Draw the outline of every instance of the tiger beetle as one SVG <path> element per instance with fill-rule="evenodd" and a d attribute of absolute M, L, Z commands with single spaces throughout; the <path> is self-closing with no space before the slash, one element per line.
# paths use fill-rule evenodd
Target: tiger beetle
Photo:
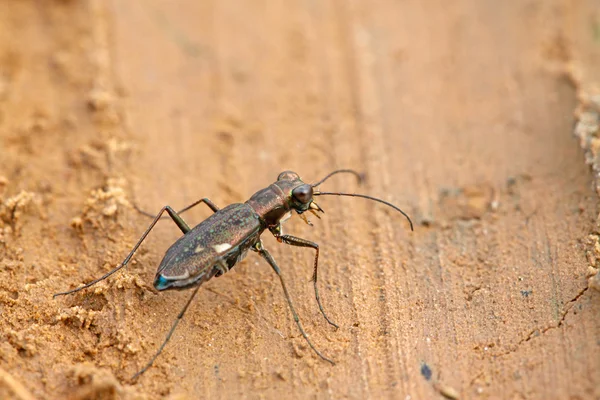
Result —
<path fill-rule="evenodd" d="M 332 360 L 323 355 L 312 343 L 303 328 L 292 302 L 279 267 L 269 252 L 264 248 L 260 236 L 267 228 L 279 242 L 294 246 L 311 248 L 315 250 L 314 268 L 312 278 L 316 298 L 320 311 L 327 322 L 335 328 L 339 327 L 327 315 L 322 306 L 317 285 L 317 275 L 319 252 L 318 244 L 298 237 L 283 234 L 282 225 L 291 215 L 293 210 L 308 224 L 313 226 L 303 213 L 309 211 L 320 219 L 318 212 L 324 212 L 312 198 L 327 195 L 359 197 L 382 203 L 396 210 L 406 217 L 413 231 L 413 225 L 408 215 L 395 205 L 377 198 L 361 194 L 334 192 L 324 192 L 314 189 L 333 175 L 341 173 L 349 173 L 355 175 L 360 183 L 362 179 L 360 174 L 350 169 L 340 169 L 332 172 L 316 183 L 312 184 L 304 183 L 296 172 L 288 171 L 282 172 L 275 183 L 257 192 L 247 202 L 240 204 L 232 204 L 220 210 L 209 198 L 203 198 L 177 212 L 169 206 L 164 206 L 156 216 L 147 213 L 134 206 L 138 211 L 154 219 L 122 263 L 101 277 L 75 289 L 57 293 L 53 297 L 75 293 L 91 286 L 107 278 L 127 265 L 136 251 L 159 220 L 165 211 L 184 234 L 167 251 L 158 268 L 154 281 L 154 287 L 158 290 L 183 289 L 194 288 L 193 293 L 177 316 L 161 346 L 147 364 L 132 377 L 134 381 L 149 368 L 164 349 L 202 284 L 213 277 L 218 277 L 227 272 L 243 259 L 249 250 L 256 252 L 268 262 L 278 276 L 291 312 L 300 332 L 312 350 L 322 359 L 334 365 Z M 200 203 L 205 204 L 215 213 L 192 229 L 179 215 Z"/>

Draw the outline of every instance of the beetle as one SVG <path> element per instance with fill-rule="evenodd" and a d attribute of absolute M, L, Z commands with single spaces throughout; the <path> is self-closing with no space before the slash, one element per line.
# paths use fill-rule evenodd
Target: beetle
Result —
<path fill-rule="evenodd" d="M 335 174 L 346 173 L 355 175 L 360 183 L 363 177 L 356 171 L 349 169 L 340 169 L 332 172 L 316 183 L 310 184 L 304 182 L 297 173 L 290 171 L 280 172 L 276 182 L 252 195 L 247 202 L 233 204 L 221 209 L 208 198 L 203 198 L 177 212 L 168 205 L 163 207 L 156 216 L 147 213 L 134 206 L 138 211 L 155 218 L 127 256 L 118 266 L 101 277 L 75 289 L 57 293 L 53 297 L 71 294 L 89 287 L 107 278 L 127 265 L 136 251 L 166 211 L 183 234 L 167 251 L 157 270 L 154 280 L 154 286 L 158 291 L 193 289 L 192 294 L 176 318 L 164 341 L 149 362 L 131 378 L 135 380 L 149 368 L 164 349 L 202 284 L 214 277 L 218 277 L 226 273 L 245 257 L 248 251 L 256 252 L 265 259 L 278 276 L 291 312 L 300 332 L 312 350 L 322 359 L 334 365 L 332 360 L 324 355 L 312 344 L 300 321 L 277 263 L 261 243 L 261 234 L 268 229 L 279 242 L 294 246 L 311 248 L 315 250 L 314 268 L 312 278 L 316 299 L 321 313 L 328 323 L 337 328 L 339 327 L 327 316 L 321 303 L 317 284 L 319 247 L 316 243 L 283 233 L 282 225 L 295 211 L 307 224 L 312 225 L 304 214 L 307 210 L 320 219 L 319 213 L 324 213 L 323 209 L 314 201 L 314 197 L 328 195 L 359 197 L 385 204 L 405 216 L 413 230 L 413 224 L 409 216 L 396 206 L 383 200 L 363 194 L 319 191 L 314 189 Z M 201 203 L 207 205 L 214 213 L 192 229 L 179 215 Z"/>

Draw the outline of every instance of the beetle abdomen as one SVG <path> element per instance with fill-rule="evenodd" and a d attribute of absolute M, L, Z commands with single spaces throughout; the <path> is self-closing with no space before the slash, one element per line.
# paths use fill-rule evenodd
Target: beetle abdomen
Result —
<path fill-rule="evenodd" d="M 157 271 L 154 284 L 158 290 L 175 289 L 180 289 L 199 284 L 208 280 L 214 276 L 219 276 L 233 267 L 237 262 L 241 260 L 249 248 L 255 244 L 264 229 L 255 211 L 249 206 L 245 204 L 233 204 L 217 212 L 199 224 L 175 242 L 167 251 Z"/>

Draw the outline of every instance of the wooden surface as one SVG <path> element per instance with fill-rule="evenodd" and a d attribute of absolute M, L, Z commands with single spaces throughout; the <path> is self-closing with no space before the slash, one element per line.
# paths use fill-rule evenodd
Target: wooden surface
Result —
<path fill-rule="evenodd" d="M 587 287 L 589 234 L 596 230 L 597 202 L 579 144 L 571 137 L 576 90 L 561 71 L 572 59 L 571 45 L 578 35 L 594 35 L 584 28 L 595 2 L 393 1 L 62 1 L 46 2 L 2 0 L 0 10 L 0 397 L 34 398 L 362 398 L 427 399 L 435 398 L 600 399 L 600 295 Z M 160 222 L 127 270 L 83 293 L 53 300 L 52 294 L 98 277 L 121 261 L 150 222 L 130 207 L 132 201 L 153 213 L 166 203 L 178 209 L 206 195 L 220 206 L 243 201 L 290 168 L 312 183 L 334 169 L 351 167 L 368 174 L 361 188 L 348 175 L 329 180 L 321 189 L 366 193 L 396 203 L 416 220 L 413 234 L 401 215 L 362 199 L 324 197 L 318 201 L 327 213 L 311 228 L 296 217 L 286 225 L 287 232 L 321 244 L 320 286 L 325 308 L 341 328 L 335 332 L 320 316 L 310 282 L 313 251 L 281 245 L 266 233 L 264 242 L 280 265 L 305 327 L 316 346 L 338 363 L 333 367 L 314 356 L 297 331 L 275 275 L 254 253 L 225 276 L 210 281 L 202 289 L 163 354 L 135 386 L 127 379 L 147 362 L 161 342 L 190 292 L 153 293 L 149 288 L 162 255 L 179 234 L 172 222 Z M 209 211 L 201 206 L 184 216 L 192 226 L 208 216 Z M 576 50 L 583 60 L 593 60 L 598 40 Z"/>

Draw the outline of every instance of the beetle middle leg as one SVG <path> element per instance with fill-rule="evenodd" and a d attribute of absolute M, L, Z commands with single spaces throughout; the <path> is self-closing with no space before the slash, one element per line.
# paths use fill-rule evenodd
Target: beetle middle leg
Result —
<path fill-rule="evenodd" d="M 166 211 L 175 223 L 184 234 L 190 231 L 191 229 L 183 219 L 169 206 L 164 206 L 156 216 L 155 216 L 153 221 L 124 260 L 117 267 L 103 275 L 103 276 L 92 281 L 80 287 L 70 290 L 64 292 L 60 292 L 53 295 L 53 298 L 61 295 L 65 295 L 74 293 L 89 287 L 107 278 L 127 265 L 143 241 L 161 218 L 162 214 Z"/>
<path fill-rule="evenodd" d="M 292 313 L 294 319 L 302 335 L 312 349 L 319 357 L 335 366 L 335 364 L 332 360 L 326 357 L 318 350 L 315 347 L 309 339 L 308 336 L 304 330 L 292 302 L 288 291 L 282 276 L 279 268 L 275 261 L 271 255 L 267 250 L 263 248 L 262 244 L 259 240 L 254 246 L 254 250 L 260 254 L 269 264 L 273 269 L 279 278 L 287 301 L 290 309 Z"/>
<path fill-rule="evenodd" d="M 317 284 L 318 261 L 319 255 L 319 248 L 318 244 L 304 239 L 289 235 L 284 235 L 280 234 L 280 227 L 278 231 L 273 229 L 272 231 L 278 241 L 282 242 L 289 245 L 300 247 L 306 247 L 315 249 L 316 252 L 314 262 L 314 269 L 312 278 L 316 299 L 320 310 L 323 316 L 329 324 L 333 326 L 337 329 L 340 327 L 330 319 L 325 312 L 321 302 Z"/>
<path fill-rule="evenodd" d="M 197 205 L 201 203 L 205 203 L 213 212 L 219 211 L 219 207 L 213 203 L 210 199 L 206 198 L 201 198 L 203 199 L 198 200 L 191 204 L 178 211 L 177 210 L 177 214 L 181 214 L 184 212 L 189 210 Z M 132 204 L 136 211 L 140 213 L 149 217 L 153 218 L 156 216 L 139 208 L 135 202 Z"/>

